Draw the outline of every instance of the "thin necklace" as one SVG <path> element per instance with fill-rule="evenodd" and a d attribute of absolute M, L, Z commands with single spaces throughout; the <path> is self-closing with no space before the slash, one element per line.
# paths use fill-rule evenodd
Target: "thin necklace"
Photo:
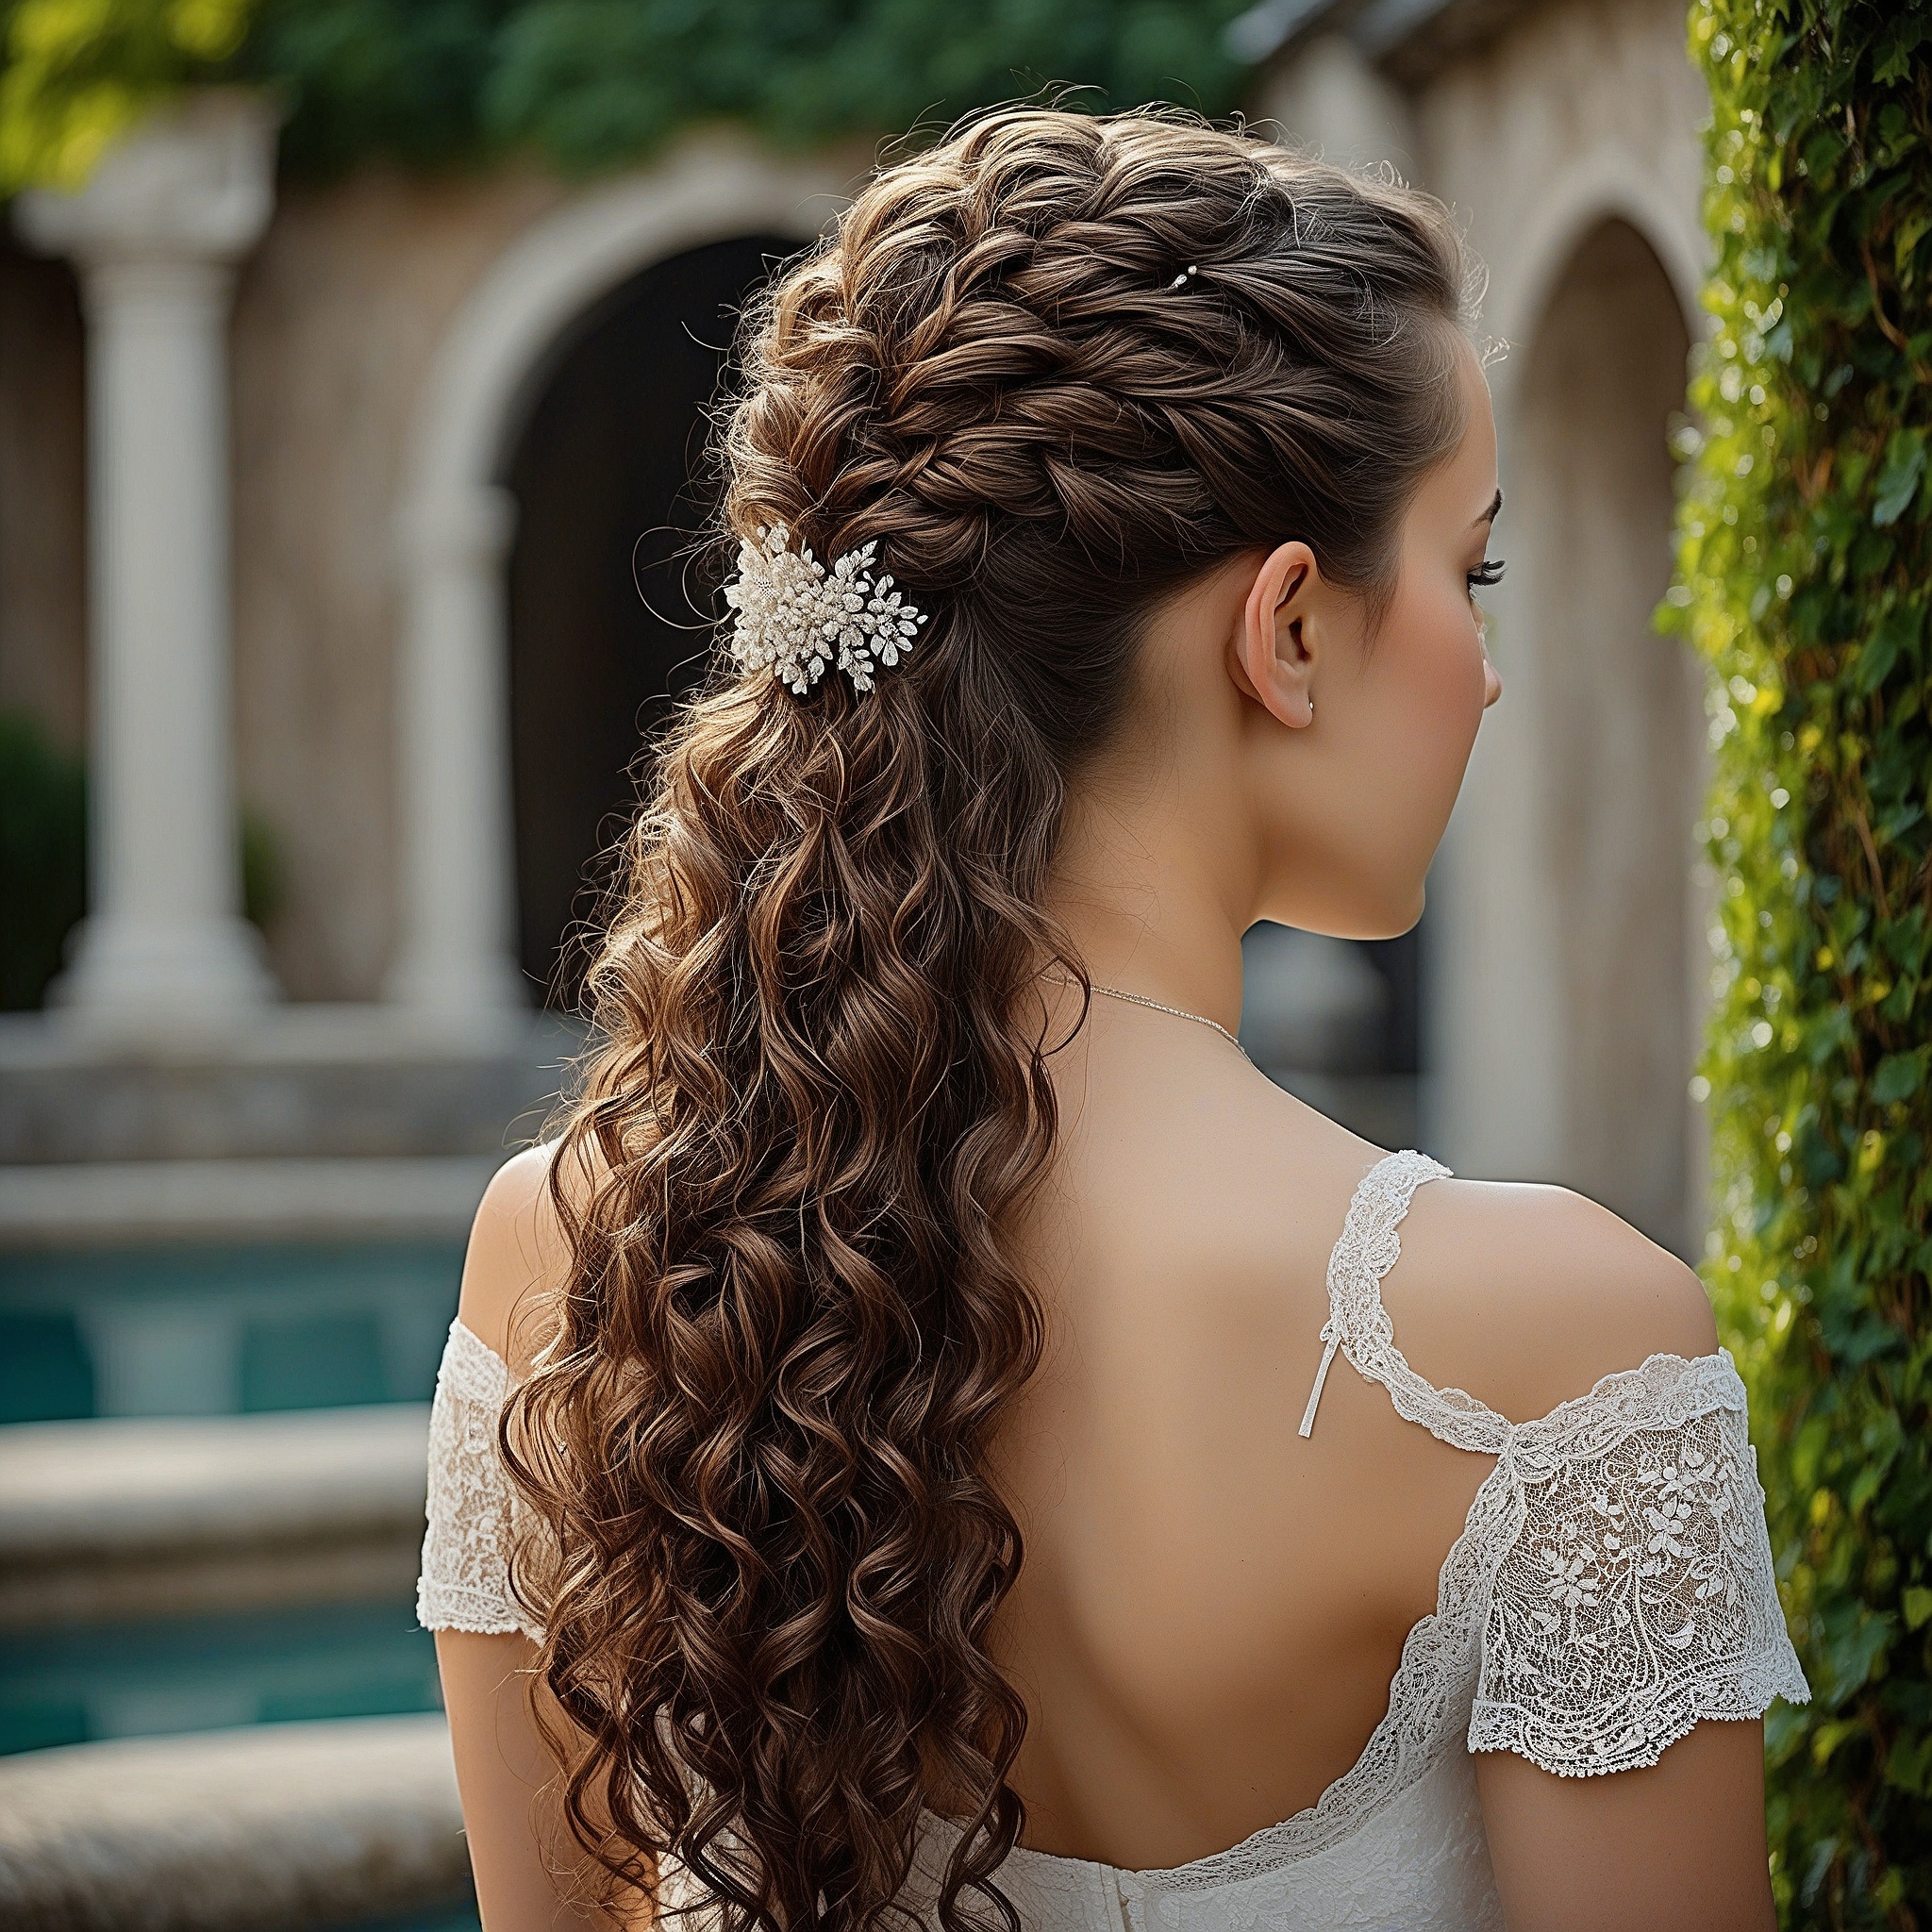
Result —
<path fill-rule="evenodd" d="M 1118 1000 L 1187 1020 L 1210 1027 L 1236 1047 L 1244 1058 L 1248 1058 L 1238 1038 L 1211 1018 L 1164 1004 L 1147 997 L 1090 981 L 1091 991 Z"/>

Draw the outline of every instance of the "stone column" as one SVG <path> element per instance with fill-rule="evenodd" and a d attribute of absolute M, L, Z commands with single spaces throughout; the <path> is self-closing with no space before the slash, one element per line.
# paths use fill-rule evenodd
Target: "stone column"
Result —
<path fill-rule="evenodd" d="M 528 1002 L 515 949 L 506 565 L 515 520 L 515 500 L 500 487 L 479 485 L 410 503 L 400 522 L 407 587 L 399 667 L 398 772 L 402 852 L 398 953 L 384 991 L 425 1029 L 475 1041 L 513 1024 Z"/>
<path fill-rule="evenodd" d="M 200 92 L 149 118 L 108 152 L 78 192 L 32 192 L 19 198 L 15 220 L 34 246 L 72 257 L 79 270 L 87 322 L 90 555 L 91 911 L 58 995 L 90 1027 L 143 1041 L 210 1032 L 274 993 L 256 933 L 242 919 L 230 693 L 231 575 L 226 328 L 236 262 L 259 238 L 272 209 L 276 112 L 261 96 L 227 90 Z"/>

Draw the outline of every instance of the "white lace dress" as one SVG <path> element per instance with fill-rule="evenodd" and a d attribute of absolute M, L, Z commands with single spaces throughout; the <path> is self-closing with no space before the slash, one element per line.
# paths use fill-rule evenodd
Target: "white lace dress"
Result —
<path fill-rule="evenodd" d="M 1355 1927 L 1451 1932 L 1501 1926 L 1471 1754 L 1508 1748 L 1557 1775 L 1586 1776 L 1649 1765 L 1699 1720 L 1757 1718 L 1777 1695 L 1802 1703 L 1809 1691 L 1781 1618 L 1741 1382 L 1727 1351 L 1695 1359 L 1657 1354 L 1535 1421 L 1514 1424 L 1459 1390 L 1438 1390 L 1414 1373 L 1396 1345 L 1378 1285 L 1398 1255 L 1397 1228 L 1417 1186 L 1447 1169 L 1406 1151 L 1377 1161 L 1357 1188 L 1330 1263 L 1324 1357 L 1300 1429 L 1310 1433 L 1335 1353 L 1387 1390 L 1397 1411 L 1455 1447 L 1495 1459 L 1441 1570 L 1437 1607 L 1408 1632 L 1384 1716 L 1360 1757 L 1311 1807 L 1222 1852 L 1174 1869 L 1139 1871 L 1016 1848 L 997 1876 L 1026 1925 L 1046 1932 L 1301 1932 Z M 508 1586 L 505 1554 L 521 1531 L 494 1439 L 508 1377 L 503 1361 L 458 1322 L 452 1326 L 432 1411 L 430 1504 L 418 1611 L 426 1627 L 498 1632 L 530 1628 Z M 917 1887 L 934 1885 L 954 1828 L 934 1817 L 921 1846 Z"/>

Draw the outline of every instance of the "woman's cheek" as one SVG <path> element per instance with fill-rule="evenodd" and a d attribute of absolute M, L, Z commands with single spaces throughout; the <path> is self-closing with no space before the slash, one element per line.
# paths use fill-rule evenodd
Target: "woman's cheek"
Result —
<path fill-rule="evenodd" d="M 1466 607 L 1443 618 L 1424 675 L 1418 681 L 1423 714 L 1417 720 L 1415 753 L 1418 772 L 1426 771 L 1428 790 L 1444 811 L 1453 804 L 1485 709 L 1486 681 L 1483 649 Z"/>

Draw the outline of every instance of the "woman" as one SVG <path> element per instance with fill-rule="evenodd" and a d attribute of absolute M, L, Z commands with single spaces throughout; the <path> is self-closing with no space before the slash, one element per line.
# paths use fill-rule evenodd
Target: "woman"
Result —
<path fill-rule="evenodd" d="M 479 1210 L 438 1401 L 422 1616 L 438 1637 L 478 1891 L 489 1932 L 702 1909 L 728 1926 L 1170 1927 L 1768 1927 L 1760 1713 L 1807 1690 L 1780 1620 L 1740 1384 L 1693 1274 L 1607 1212 L 1559 1189 L 1464 1183 L 1417 1154 L 1386 1155 L 1271 1086 L 1236 1044 L 1242 931 L 1261 918 L 1357 938 L 1408 929 L 1484 709 L 1499 695 L 1474 600 L 1501 493 L 1458 240 L 1440 204 L 1188 118 L 997 111 L 880 175 L 753 316 L 724 443 L 725 525 L 741 541 L 730 661 L 671 732 L 593 980 L 600 1042 L 558 1140 L 509 1162 Z"/>

